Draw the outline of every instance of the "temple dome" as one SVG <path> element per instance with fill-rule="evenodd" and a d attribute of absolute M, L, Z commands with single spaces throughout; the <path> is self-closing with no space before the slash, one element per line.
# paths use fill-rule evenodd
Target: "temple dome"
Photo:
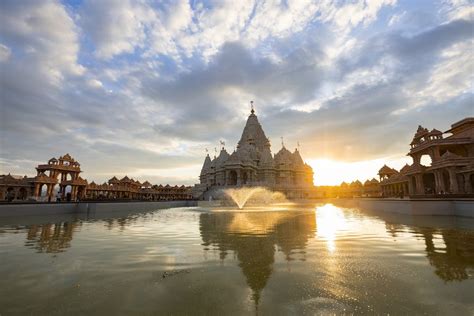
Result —
<path fill-rule="evenodd" d="M 287 166 L 291 165 L 293 161 L 293 157 L 292 153 L 283 146 L 277 154 L 276 153 L 274 158 L 276 165 L 287 165 Z"/>
<path fill-rule="evenodd" d="M 223 166 L 230 156 L 224 148 L 222 148 L 220 153 L 219 155 L 215 160 L 215 168 L 219 168 Z"/>
<path fill-rule="evenodd" d="M 201 175 L 202 175 L 209 171 L 209 170 L 211 166 L 211 160 L 209 154 L 207 154 L 205 158 L 205 160 L 203 166 L 201 170 Z"/>
<path fill-rule="evenodd" d="M 258 120 L 257 116 L 253 113 L 251 113 L 248 118 L 237 147 L 238 149 L 246 144 L 255 146 L 258 151 L 263 152 L 265 148 L 270 148 L 270 143 L 264 132 L 262 127 Z"/>
<path fill-rule="evenodd" d="M 298 150 L 299 149 L 295 149 L 294 153 L 292 155 L 292 161 L 294 166 L 298 168 L 300 168 L 304 167 L 305 164 Z"/>

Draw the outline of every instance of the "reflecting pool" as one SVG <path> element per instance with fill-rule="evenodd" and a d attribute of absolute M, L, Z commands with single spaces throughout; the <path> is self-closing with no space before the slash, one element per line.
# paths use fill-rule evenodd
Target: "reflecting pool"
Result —
<path fill-rule="evenodd" d="M 66 217 L 59 220 L 37 217 L 33 219 L 0 219 L 0 315 L 21 314 L 57 315 L 72 314 L 208 314 L 232 315 L 249 314 L 276 315 L 299 314 L 435 314 L 474 315 L 474 219 L 447 217 L 411 217 L 399 215 L 375 215 L 354 208 L 323 204 L 237 210 L 223 209 L 179 208 L 105 218 L 84 218 Z"/>

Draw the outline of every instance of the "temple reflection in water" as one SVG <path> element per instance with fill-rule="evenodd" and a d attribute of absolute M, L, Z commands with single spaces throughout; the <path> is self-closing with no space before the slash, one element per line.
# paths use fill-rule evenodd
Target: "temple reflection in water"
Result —
<path fill-rule="evenodd" d="M 470 230 L 447 228 L 442 229 L 429 227 L 409 226 L 399 223 L 390 222 L 387 218 L 386 220 L 385 227 L 387 232 L 392 238 L 397 239 L 401 233 L 409 232 L 413 236 L 420 238 L 424 241 L 426 256 L 428 258 L 430 265 L 434 267 L 434 272 L 438 277 L 446 282 L 467 280 L 474 275 L 474 233 Z"/>
<path fill-rule="evenodd" d="M 282 253 L 282 258 L 288 262 L 295 260 L 304 261 L 306 257 L 306 249 L 313 238 L 325 240 L 330 254 L 337 243 L 336 228 L 344 224 L 344 211 L 332 205 L 327 205 L 322 209 L 328 212 L 300 211 L 257 212 L 207 212 L 199 215 L 199 229 L 205 252 L 218 251 L 220 260 L 224 260 L 232 253 L 236 258 L 248 285 L 253 293 L 252 298 L 257 304 L 261 294 L 271 276 L 278 252 Z M 474 234 L 472 230 L 457 228 L 455 224 L 445 228 L 433 228 L 434 225 L 425 225 L 400 221 L 388 216 L 383 217 L 385 233 L 396 241 L 403 235 L 423 241 L 426 256 L 436 275 L 445 282 L 466 280 L 474 276 Z M 82 233 L 84 222 L 79 220 L 67 222 L 40 224 L 26 226 L 26 237 L 25 246 L 36 250 L 41 253 L 61 253 L 71 247 L 74 236 Z M 147 214 L 99 220 L 108 231 L 113 230 L 122 231 L 142 220 L 146 220 Z M 333 223 L 331 227 L 327 227 L 327 220 Z"/>
<path fill-rule="evenodd" d="M 465 280 L 474 275 L 474 235 L 472 232 L 449 229 L 441 231 L 431 228 L 415 228 L 412 232 L 422 235 L 426 245 L 426 253 L 430 263 L 435 269 L 435 274 L 444 281 L 460 281 Z M 441 239 L 444 243 L 445 247 L 438 247 L 434 244 L 436 239 Z"/>
<path fill-rule="evenodd" d="M 200 215 L 200 227 L 201 235 L 206 251 L 212 246 L 218 248 L 222 261 L 228 255 L 229 251 L 233 251 L 238 259 L 240 267 L 252 292 L 252 298 L 258 306 L 261 292 L 265 287 L 272 273 L 275 254 L 276 251 L 282 251 L 287 261 L 298 259 L 304 259 L 304 250 L 310 238 L 314 237 L 316 226 L 315 216 L 314 212 L 252 212 L 234 213 L 230 212 L 204 213 Z"/>
<path fill-rule="evenodd" d="M 55 253 L 63 252 L 64 251 L 71 246 L 71 242 L 73 238 L 74 231 L 81 225 L 81 222 L 65 222 L 52 224 L 51 223 L 40 225 L 30 225 L 27 232 L 27 240 L 24 245 L 27 247 L 36 249 L 38 252 Z"/>

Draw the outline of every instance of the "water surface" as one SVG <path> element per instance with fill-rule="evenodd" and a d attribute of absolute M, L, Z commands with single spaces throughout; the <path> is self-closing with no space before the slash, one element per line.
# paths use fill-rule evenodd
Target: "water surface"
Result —
<path fill-rule="evenodd" d="M 305 314 L 434 314 L 473 315 L 474 308 L 474 220 L 449 217 L 410 217 L 399 215 L 374 215 L 348 207 L 338 207 L 331 204 L 317 204 L 242 211 L 224 209 L 178 208 L 102 219 L 69 217 L 59 221 L 38 217 L 32 220 L 0 220 L 0 314 L 44 314 L 53 315 L 76 314 L 260 314 L 266 315 Z"/>

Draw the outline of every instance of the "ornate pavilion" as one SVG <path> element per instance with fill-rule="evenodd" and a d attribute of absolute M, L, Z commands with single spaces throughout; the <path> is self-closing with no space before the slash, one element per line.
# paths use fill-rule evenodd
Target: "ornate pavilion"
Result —
<path fill-rule="evenodd" d="M 399 171 L 384 165 L 379 172 L 383 196 L 400 196 L 401 194 L 413 196 L 421 196 L 426 195 L 433 196 L 457 195 L 474 196 L 474 117 L 469 117 L 453 124 L 449 130 L 444 133 L 436 129 L 429 130 L 419 125 L 410 145 L 411 149 L 408 154 L 413 160 L 413 164 L 405 166 Z M 421 158 L 426 155 L 431 159 L 431 164 L 427 166 L 421 164 Z M 443 134 L 451 134 L 444 138 Z"/>
<path fill-rule="evenodd" d="M 25 200 L 29 198 L 36 198 L 43 196 L 43 198 L 49 201 L 53 200 L 56 194 L 59 193 L 62 200 L 66 199 L 66 187 L 70 187 L 68 197 L 69 201 L 84 197 L 87 184 L 86 180 L 82 179 L 79 175 L 81 173 L 80 164 L 76 161 L 68 154 L 57 158 L 52 157 L 47 164 L 41 164 L 36 167 L 37 173 L 36 177 L 20 177 L 9 175 L 0 175 L 0 200 L 9 199 Z M 54 193 L 56 185 L 59 191 Z"/>
<path fill-rule="evenodd" d="M 200 183 L 195 185 L 193 194 L 195 198 L 205 198 L 220 189 L 230 187 L 255 186 L 262 186 L 272 190 L 282 192 L 289 198 L 303 198 L 308 197 L 314 192 L 312 168 L 304 162 L 298 150 L 291 152 L 282 143 L 282 147 L 277 154 L 272 155 L 270 142 L 264 132 L 252 107 L 251 113 L 248 118 L 241 137 L 235 150 L 230 155 L 223 146 L 218 156 L 211 159 L 208 154 L 205 158 L 200 175 Z"/>

